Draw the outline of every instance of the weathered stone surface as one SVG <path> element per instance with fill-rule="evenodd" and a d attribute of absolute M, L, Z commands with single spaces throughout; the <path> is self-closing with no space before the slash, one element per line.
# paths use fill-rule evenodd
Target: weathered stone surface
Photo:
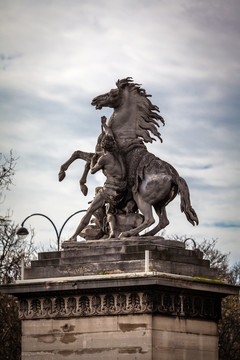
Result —
<path fill-rule="evenodd" d="M 30 269 L 25 269 L 25 279 L 56 277 L 90 275 L 125 272 L 141 272 L 145 270 L 145 251 L 149 250 L 149 271 L 157 271 L 183 275 L 196 276 L 210 278 L 215 278 L 215 270 L 210 268 L 209 261 L 203 260 L 203 256 L 202 252 L 195 250 L 185 250 L 183 242 L 171 240 L 166 240 L 161 237 L 147 237 L 137 237 L 121 239 L 111 239 L 91 240 L 79 242 L 66 242 L 62 244 L 63 251 L 59 252 L 54 252 L 40 253 L 38 260 L 32 261 Z"/>
<path fill-rule="evenodd" d="M 216 360 L 218 356 L 218 351 L 217 347 L 218 339 L 217 328 L 216 323 L 211 321 L 189 320 L 173 317 L 148 314 L 140 315 L 134 315 L 124 316 L 112 316 L 96 318 L 68 319 L 64 320 L 60 319 L 54 320 L 49 319 L 34 321 L 23 321 L 23 325 L 22 329 L 23 333 L 23 360 L 30 359 L 39 360 L 46 359 L 59 360 L 67 358 L 73 360 L 81 358 L 86 360 L 107 359 L 131 360 L 135 359 L 140 360 L 157 360 L 161 357 L 161 360 L 183 360 L 187 359 L 202 360 Z"/>
<path fill-rule="evenodd" d="M 52 359 L 57 360 L 66 358 L 73 360 L 81 358 L 82 359 L 140 359 L 146 360 L 152 358 L 152 320 L 150 315 L 141 315 L 139 316 L 112 316 L 97 318 L 78 319 L 78 321 L 73 319 L 65 320 L 44 320 L 23 322 L 23 360 L 31 358 L 35 360 L 44 359 Z"/>
<path fill-rule="evenodd" d="M 158 353 L 161 353 L 161 359 L 167 360 L 178 359 L 188 359 L 190 360 L 195 359 L 214 360 L 218 359 L 218 333 L 217 324 L 211 321 L 207 321 L 173 318 L 168 317 L 164 318 L 160 316 L 153 316 L 153 359 L 159 359 Z"/>

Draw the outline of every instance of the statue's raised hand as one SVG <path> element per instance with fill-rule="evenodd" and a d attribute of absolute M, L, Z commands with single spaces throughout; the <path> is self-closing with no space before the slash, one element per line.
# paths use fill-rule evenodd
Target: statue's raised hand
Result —
<path fill-rule="evenodd" d="M 101 119 L 101 123 L 103 127 L 105 125 L 107 120 L 106 116 L 102 116 Z"/>

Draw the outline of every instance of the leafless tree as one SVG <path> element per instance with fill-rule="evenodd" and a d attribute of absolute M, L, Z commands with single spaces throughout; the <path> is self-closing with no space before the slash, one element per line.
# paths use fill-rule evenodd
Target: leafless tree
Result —
<path fill-rule="evenodd" d="M 240 296 L 228 296 L 222 300 L 222 318 L 219 322 L 218 326 L 219 334 L 219 360 L 240 360 Z M 217 247 L 217 239 L 206 240 L 206 239 L 201 242 L 197 243 L 197 248 L 203 252 L 204 259 L 210 260 L 210 266 L 216 268 L 218 279 L 223 280 L 235 285 L 240 285 L 240 260 L 231 267 L 229 265 L 229 257 L 230 253 L 222 253 Z M 174 240 L 185 241 L 188 236 L 181 236 L 173 235 Z"/>
<path fill-rule="evenodd" d="M 20 278 L 21 274 L 21 262 L 22 260 L 28 263 L 35 252 L 33 244 L 33 232 L 31 233 L 30 240 L 27 242 L 16 236 L 16 231 L 17 227 L 14 223 L 9 215 L 0 214 L 0 284 L 6 284 Z M 9 360 L 20 360 L 21 356 L 21 325 L 18 316 L 18 310 L 17 301 L 14 297 L 0 294 L 0 359 Z M 11 151 L 9 157 L 0 155 L 0 199 L 2 203 L 4 200 L 4 194 L 5 190 L 10 190 L 10 186 L 12 183 L 16 162 Z"/>
<path fill-rule="evenodd" d="M 224 359 L 233 360 L 240 360 L 240 296 L 229 296 L 223 300 L 222 305 L 222 318 L 219 324 L 219 348 L 220 360 L 226 360 Z M 229 273 L 229 282 L 235 285 L 240 285 L 240 261 L 237 261 L 231 269 Z"/>
<path fill-rule="evenodd" d="M 9 190 L 11 184 L 12 185 L 13 184 L 12 180 L 15 172 L 16 160 L 18 160 L 14 158 L 13 153 L 11 150 L 10 153 L 7 157 L 1 153 L 0 154 L 0 202 L 4 201 L 3 193 L 5 190 Z"/>

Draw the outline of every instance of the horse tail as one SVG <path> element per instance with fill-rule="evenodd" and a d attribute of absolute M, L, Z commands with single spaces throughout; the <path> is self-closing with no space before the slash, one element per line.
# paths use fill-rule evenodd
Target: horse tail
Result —
<path fill-rule="evenodd" d="M 181 200 L 180 204 L 180 208 L 182 212 L 184 212 L 186 216 L 188 221 L 194 226 L 199 224 L 198 216 L 197 215 L 194 209 L 192 208 L 190 200 L 190 195 L 187 183 L 186 182 L 184 179 L 178 176 L 176 180 L 176 182 L 178 186 L 178 191 L 180 195 Z"/>

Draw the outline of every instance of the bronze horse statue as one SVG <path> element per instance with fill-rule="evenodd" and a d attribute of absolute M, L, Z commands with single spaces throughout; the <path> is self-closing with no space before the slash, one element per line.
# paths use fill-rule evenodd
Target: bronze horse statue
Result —
<path fill-rule="evenodd" d="M 135 236 L 155 222 L 152 211 L 153 206 L 159 218 L 158 225 L 143 236 L 152 236 L 169 224 L 165 209 L 168 203 L 172 201 L 179 192 L 181 199 L 181 211 L 185 213 L 188 221 L 193 225 L 198 225 L 198 217 L 191 205 L 189 190 L 185 180 L 179 176 L 178 172 L 168 163 L 149 153 L 144 143 L 151 142 L 156 139 L 151 137 L 151 133 L 162 141 L 161 136 L 157 129 L 159 120 L 164 126 L 164 119 L 158 114 L 159 108 L 152 104 L 147 93 L 140 85 L 133 82 L 131 77 L 116 81 L 117 88 L 111 90 L 107 93 L 98 96 L 93 99 L 92 104 L 97 109 L 102 109 L 102 107 L 109 107 L 114 109 L 113 113 L 108 122 L 108 125 L 111 129 L 117 142 L 118 146 L 126 161 L 128 186 L 139 209 L 144 217 L 143 223 L 137 227 L 123 233 L 119 236 Z"/>
<path fill-rule="evenodd" d="M 99 110 L 106 106 L 114 109 L 113 113 L 108 122 L 107 126 L 111 129 L 117 144 L 119 151 L 125 160 L 128 190 L 131 194 L 143 216 L 143 222 L 136 227 L 121 233 L 120 237 L 136 236 L 155 222 L 152 211 L 153 206 L 159 219 L 158 224 L 151 230 L 143 235 L 146 236 L 152 236 L 168 225 L 169 221 L 166 214 L 166 207 L 176 196 L 179 192 L 181 200 L 181 211 L 185 213 L 188 221 L 193 225 L 198 225 L 198 217 L 191 205 L 189 190 L 185 180 L 179 176 L 178 172 L 168 163 L 149 153 L 144 143 L 152 142 L 155 139 L 151 137 L 151 134 L 162 140 L 157 128 L 159 120 L 164 126 L 164 120 L 159 114 L 159 108 L 152 104 L 147 93 L 140 85 L 133 82 L 132 78 L 128 77 L 117 81 L 117 88 L 111 90 L 107 93 L 98 96 L 93 99 L 92 104 Z M 68 161 L 61 166 L 59 177 L 60 182 L 65 176 L 65 172 L 70 164 L 76 159 L 79 158 L 86 161 L 85 171 L 80 182 L 82 192 L 86 195 L 87 189 L 85 183 L 90 166 L 91 158 L 95 154 L 76 151 Z M 78 230 L 86 226 L 84 221 L 79 224 Z M 71 239 L 76 241 L 76 236 L 80 233 L 75 233 Z M 92 209 L 89 208 L 87 217 L 88 219 Z"/>

